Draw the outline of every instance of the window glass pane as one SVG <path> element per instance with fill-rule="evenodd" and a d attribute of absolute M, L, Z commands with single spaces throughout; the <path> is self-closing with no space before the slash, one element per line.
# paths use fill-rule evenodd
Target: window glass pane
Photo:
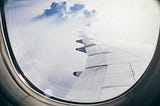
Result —
<path fill-rule="evenodd" d="M 29 79 L 34 84 L 40 89 L 44 91 L 46 96 L 51 96 L 70 101 L 79 102 L 96 102 L 110 99 L 123 93 L 128 89 L 141 77 L 151 60 L 154 53 L 158 37 L 160 18 L 160 12 L 158 3 L 154 0 L 68 0 L 64 1 L 60 0 L 8 0 L 5 6 L 5 11 L 9 36 L 12 48 L 16 58 L 24 73 Z"/>

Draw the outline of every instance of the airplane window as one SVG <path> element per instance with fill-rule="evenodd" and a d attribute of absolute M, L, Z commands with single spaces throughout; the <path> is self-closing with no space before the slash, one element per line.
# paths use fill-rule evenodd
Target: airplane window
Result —
<path fill-rule="evenodd" d="M 155 50 L 157 42 L 159 30 L 160 9 L 157 0 L 77 0 L 9 0 L 5 5 L 5 13 L 9 37 L 14 54 L 25 76 L 37 87 L 44 92 L 45 96 L 50 97 L 54 97 L 68 101 L 88 103 L 98 102 L 114 98 L 122 94 L 135 84 L 144 73 L 151 60 Z"/>

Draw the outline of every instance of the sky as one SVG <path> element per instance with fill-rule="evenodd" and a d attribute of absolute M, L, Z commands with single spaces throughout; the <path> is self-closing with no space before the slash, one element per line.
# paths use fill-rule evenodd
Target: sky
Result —
<path fill-rule="evenodd" d="M 39 1 L 35 0 L 10 0 L 6 6 L 6 16 L 7 16 L 9 35 L 13 49 L 18 60 L 27 77 L 37 86 L 41 89 L 54 95 L 63 98 L 72 86 L 76 79 L 72 74 L 73 72 L 77 71 L 81 71 L 84 69 L 87 56 L 86 54 L 78 52 L 75 49 L 84 45 L 74 42 L 79 38 L 78 31 L 85 31 L 94 34 L 96 39 L 104 43 L 109 44 L 113 46 L 124 46 L 129 48 L 130 43 L 135 50 L 138 45 L 144 46 L 148 48 L 153 51 L 156 46 L 159 30 L 159 25 L 160 11 L 159 6 L 157 2 L 153 0 L 100 0 L 102 1 L 94 0 L 65 0 L 67 4 L 66 10 L 64 9 L 60 9 L 49 17 L 44 10 L 52 10 L 51 5 L 54 2 L 59 3 L 65 1 L 63 0 L 43 0 Z M 76 7 L 75 4 L 81 4 L 82 8 L 77 11 L 71 7 Z M 86 13 L 90 14 L 92 17 L 86 17 Z M 58 18 L 57 17 L 59 14 L 62 19 Z"/>

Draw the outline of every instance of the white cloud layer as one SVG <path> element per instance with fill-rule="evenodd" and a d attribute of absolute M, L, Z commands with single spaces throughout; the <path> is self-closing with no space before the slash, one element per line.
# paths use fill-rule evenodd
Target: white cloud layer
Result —
<path fill-rule="evenodd" d="M 34 1 L 30 0 L 26 0 L 19 3 L 11 3 L 7 5 L 6 13 L 8 24 L 10 38 L 14 52 L 25 73 L 29 78 L 36 85 L 50 94 L 53 94 L 60 97 L 64 97 L 76 79 L 71 73 L 75 71 L 80 71 L 84 68 L 87 57 L 86 54 L 81 53 L 76 51 L 75 48 L 84 46 L 75 42 L 78 38 L 77 31 L 81 30 L 96 34 L 96 38 L 100 41 L 105 43 L 123 45 L 127 46 L 127 43 L 133 43 L 145 45 L 151 45 L 152 51 L 155 46 L 157 41 L 159 29 L 159 23 L 160 13 L 158 3 L 153 0 L 100 0 L 102 1 L 94 0 L 65 0 L 69 5 L 73 5 L 75 3 L 84 3 L 89 10 L 94 9 L 98 12 L 93 19 L 86 20 L 80 17 L 72 18 L 67 21 L 63 23 L 58 23 L 54 21 L 53 17 L 35 22 L 31 22 L 30 20 L 42 13 L 44 9 L 49 7 L 53 0 L 48 0 Z M 64 0 L 54 0 L 54 1 L 58 2 L 62 2 Z M 90 24 L 89 26 L 86 26 L 86 22 Z M 23 6 L 27 1 L 28 5 Z M 136 46 L 132 48 L 136 48 Z"/>

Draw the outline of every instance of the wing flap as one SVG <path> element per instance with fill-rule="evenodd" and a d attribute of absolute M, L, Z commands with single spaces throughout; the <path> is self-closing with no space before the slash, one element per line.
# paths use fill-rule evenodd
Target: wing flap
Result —
<path fill-rule="evenodd" d="M 133 73 L 134 75 L 134 73 L 129 63 L 127 64 L 111 65 L 110 64 L 107 68 L 107 72 L 104 82 L 103 86 L 105 87 L 109 87 L 113 86 L 111 87 L 117 86 L 130 85 L 134 83 L 135 82 L 134 78 L 135 80 Z"/>

